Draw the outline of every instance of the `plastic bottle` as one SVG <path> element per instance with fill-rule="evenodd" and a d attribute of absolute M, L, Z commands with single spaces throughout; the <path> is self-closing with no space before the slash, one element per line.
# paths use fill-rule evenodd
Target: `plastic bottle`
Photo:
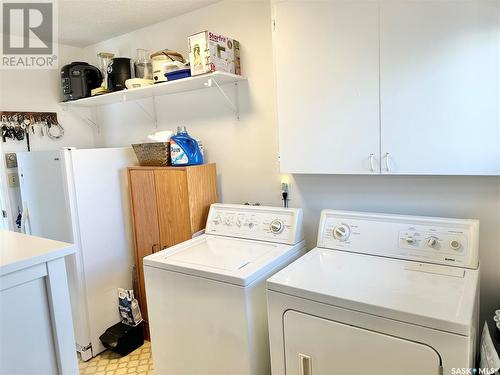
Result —
<path fill-rule="evenodd" d="M 172 166 L 183 166 L 203 164 L 203 157 L 198 142 L 187 133 L 186 127 L 182 126 L 177 128 L 177 134 L 171 137 L 170 142 L 170 146 L 171 162 Z"/>

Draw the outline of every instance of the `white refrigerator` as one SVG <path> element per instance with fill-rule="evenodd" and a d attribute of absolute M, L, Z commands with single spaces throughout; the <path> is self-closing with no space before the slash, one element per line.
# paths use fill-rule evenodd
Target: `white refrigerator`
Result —
<path fill-rule="evenodd" d="M 138 164 L 132 148 L 74 149 L 74 147 L 56 151 L 21 152 L 17 154 L 18 168 L 23 209 L 22 230 L 28 234 L 77 244 L 78 252 L 66 262 L 68 275 L 76 343 L 76 349 L 85 361 L 105 350 L 98 337 L 110 326 L 119 322 L 117 287 L 131 289 L 134 260 L 126 167 Z"/>

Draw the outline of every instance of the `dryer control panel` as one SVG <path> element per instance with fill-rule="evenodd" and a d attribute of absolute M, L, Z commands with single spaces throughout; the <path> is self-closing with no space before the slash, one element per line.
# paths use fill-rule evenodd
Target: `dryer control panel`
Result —
<path fill-rule="evenodd" d="M 321 217 L 318 238 L 318 247 L 334 249 L 402 259 L 406 259 L 438 264 L 444 264 L 467 268 L 478 268 L 478 242 L 479 220 L 455 219 L 385 214 L 347 211 L 323 210 Z"/>
<path fill-rule="evenodd" d="M 288 208 L 223 204 L 212 204 L 209 213 L 205 233 L 210 234 L 267 241 L 272 242 L 290 244 L 295 244 L 299 242 L 303 239 L 302 230 L 302 210 L 297 208 Z"/>

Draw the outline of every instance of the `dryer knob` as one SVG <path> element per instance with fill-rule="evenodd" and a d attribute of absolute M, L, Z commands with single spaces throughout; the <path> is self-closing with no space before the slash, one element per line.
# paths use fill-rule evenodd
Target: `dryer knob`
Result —
<path fill-rule="evenodd" d="M 348 240 L 350 236 L 350 228 L 348 225 L 344 224 L 340 224 L 340 225 L 335 226 L 332 233 L 334 238 L 338 240 L 343 242 Z"/>

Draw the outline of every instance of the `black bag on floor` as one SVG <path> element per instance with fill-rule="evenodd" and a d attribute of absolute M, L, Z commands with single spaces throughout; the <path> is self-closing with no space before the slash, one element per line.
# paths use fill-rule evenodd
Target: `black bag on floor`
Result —
<path fill-rule="evenodd" d="M 101 341 L 106 348 L 123 356 L 128 354 L 143 345 L 144 341 L 143 328 L 143 324 L 142 322 L 135 327 L 124 324 L 120 322 L 110 327 L 99 337 Z"/>

